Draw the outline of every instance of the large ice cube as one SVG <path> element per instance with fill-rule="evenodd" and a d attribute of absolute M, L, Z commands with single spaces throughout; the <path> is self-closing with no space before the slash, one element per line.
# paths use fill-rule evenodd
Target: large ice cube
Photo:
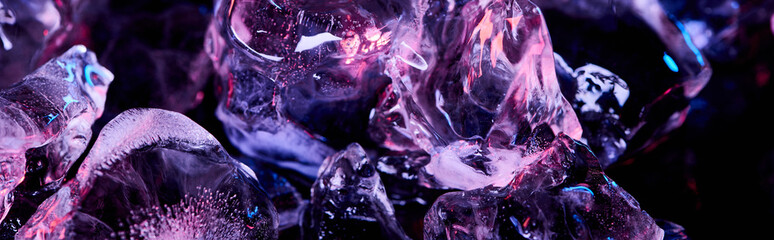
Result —
<path fill-rule="evenodd" d="M 277 214 L 251 169 L 231 158 L 212 135 L 182 114 L 156 109 L 132 109 L 121 114 L 105 126 L 80 168 L 75 178 L 63 185 L 61 189 L 41 205 L 38 210 L 20 230 L 16 237 L 20 239 L 77 239 L 99 233 L 100 238 L 110 236 L 156 238 L 223 238 L 234 239 L 257 238 L 276 238 L 278 222 Z"/>
<path fill-rule="evenodd" d="M 385 71 L 392 80 L 391 86 L 384 91 L 371 119 L 373 138 L 387 148 L 396 151 L 423 151 L 431 155 L 431 160 L 425 168 L 426 184 L 431 186 L 471 189 L 493 184 L 502 186 L 512 179 L 515 170 L 533 161 L 533 157 L 518 142 L 538 126 L 546 126 L 554 132 L 562 132 L 578 139 L 581 135 L 581 129 L 572 107 L 563 97 L 556 79 L 551 41 L 539 9 L 529 1 L 470 1 L 458 2 L 438 1 L 414 2 L 415 18 L 403 20 L 400 28 L 393 33 L 392 58 L 386 62 Z"/>
<path fill-rule="evenodd" d="M 373 1 L 301 1 L 225 0 L 216 2 L 217 13 L 211 26 L 205 45 L 220 77 L 222 95 L 217 113 L 218 117 L 224 124 L 228 135 L 233 144 L 247 155 L 281 160 L 278 165 L 289 166 L 313 176 L 323 159 L 334 152 L 332 147 L 341 149 L 351 142 L 368 138 L 366 131 L 369 112 L 375 101 L 377 91 L 385 86 L 389 80 L 383 73 L 383 60 L 393 44 L 393 30 L 409 7 L 408 2 L 383 0 Z"/>

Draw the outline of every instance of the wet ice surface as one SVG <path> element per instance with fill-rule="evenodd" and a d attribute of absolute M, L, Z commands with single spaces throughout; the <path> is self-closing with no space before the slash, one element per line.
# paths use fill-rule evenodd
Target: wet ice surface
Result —
<path fill-rule="evenodd" d="M 706 32 L 700 21 L 685 25 L 667 16 L 655 1 L 617 1 L 618 15 L 640 20 L 646 41 L 643 52 L 654 50 L 659 68 L 653 68 L 649 54 L 645 65 L 609 46 L 616 33 L 594 34 L 607 26 L 592 19 L 608 19 L 607 1 L 536 1 L 552 9 L 571 3 L 575 8 L 559 8 L 561 14 L 591 21 L 577 21 L 583 28 L 561 27 L 551 33 L 562 46 L 555 48 L 547 30 L 553 25 L 535 4 L 527 0 L 417 1 L 387 0 L 365 1 L 306 1 L 218 0 L 214 9 L 187 6 L 134 15 L 121 7 L 143 5 L 146 1 L 123 5 L 101 0 L 86 0 L 76 10 L 55 2 L 66 31 L 55 32 L 57 43 L 44 46 L 41 59 L 78 40 L 110 38 L 109 43 L 98 43 L 103 60 L 125 73 L 118 96 L 130 96 L 135 89 L 152 89 L 148 102 L 181 113 L 198 105 L 211 60 L 216 73 L 217 117 L 223 123 L 227 138 L 243 155 L 234 161 L 209 132 L 181 115 L 156 109 L 125 111 L 105 127 L 73 177 L 61 178 L 86 148 L 94 119 L 102 113 L 105 89 L 92 93 L 87 78 L 107 71 L 54 60 L 55 77 L 79 79 L 85 99 L 48 93 L 45 81 L 20 84 L 61 106 L 60 112 L 14 111 L 12 130 L 1 140 L 3 163 L 26 163 L 36 173 L 24 175 L 24 164 L 3 164 L 3 195 L 29 197 L 33 211 L 42 197 L 53 193 L 30 218 L 14 216 L 7 234 L 20 238 L 180 238 L 227 239 L 295 237 L 307 239 L 420 238 L 434 239 L 661 238 L 680 239 L 686 235 L 679 225 L 650 218 L 631 196 L 601 171 L 622 156 L 640 150 L 681 124 L 687 104 L 709 79 L 709 65 L 697 49 L 714 44 L 712 37 L 694 47 L 691 38 Z M 174 49 L 176 34 L 124 39 L 145 26 L 166 31 L 186 26 L 182 15 L 214 12 L 202 51 Z M 0 36 L 8 38 L 9 26 L 18 27 L 19 17 L 5 5 L 0 5 Z M 15 87 L 0 94 L 12 106 L 26 96 Z M 23 176 L 41 184 L 10 193 Z M 120 59 L 134 56 L 152 63 L 124 64 Z M 158 28 L 144 21 L 146 16 L 166 24 Z M 2 207 L 7 213 L 11 198 L 7 196 Z M 118 99 L 113 106 L 139 100 Z"/>
<path fill-rule="evenodd" d="M 77 158 L 84 152 L 92 135 L 91 126 L 103 112 L 107 89 L 113 78 L 112 73 L 98 64 L 94 54 L 82 46 L 75 46 L 57 58 L 48 62 L 14 85 L 0 91 L 0 161 L 0 171 L 2 175 L 0 193 L 2 215 L 1 220 L 8 213 L 14 189 L 23 180 L 26 170 L 30 173 L 37 172 L 41 179 L 39 185 L 57 184 Z M 37 147 L 36 152 L 46 157 L 27 159 L 26 151 Z M 30 176 L 27 181 L 36 181 Z M 34 170 L 28 171 L 27 166 Z"/>
<path fill-rule="evenodd" d="M 152 237 L 213 238 L 226 237 L 232 239 L 257 238 L 276 238 L 278 222 L 276 211 L 252 171 L 243 164 L 232 159 L 208 132 L 181 114 L 155 109 L 141 109 L 124 112 L 106 125 L 78 171 L 76 178 L 62 186 L 60 190 L 44 202 L 16 236 L 17 238 L 76 239 L 87 236 L 110 237 Z"/>
<path fill-rule="evenodd" d="M 493 184 L 501 186 L 507 183 L 517 169 L 534 160 L 533 153 L 524 148 L 519 140 L 525 138 L 524 134 L 541 125 L 548 126 L 553 132 L 563 132 L 576 138 L 581 137 L 581 129 L 571 105 L 563 97 L 558 85 L 553 64 L 553 53 L 545 23 L 537 7 L 528 1 L 501 1 L 483 2 L 473 1 L 462 4 L 453 4 L 443 1 L 429 1 L 426 7 L 416 1 L 414 8 L 422 10 L 413 25 L 409 20 L 392 35 L 400 45 L 393 45 L 394 57 L 386 62 L 385 71 L 393 83 L 384 91 L 371 119 L 373 136 L 386 148 L 397 151 L 424 151 L 432 157 L 422 172 L 423 184 L 436 187 L 471 189 Z"/>
<path fill-rule="evenodd" d="M 488 187 L 469 191 L 448 193 L 439 197 L 425 217 L 425 239 L 663 239 L 664 232 L 649 215 L 642 210 L 636 200 L 602 172 L 601 165 L 588 147 L 560 133 L 543 153 L 538 160 L 519 170 L 515 178 L 505 187 Z"/>
<path fill-rule="evenodd" d="M 421 172 L 421 183 L 429 186 L 468 189 L 494 184 L 505 185 L 519 164 L 531 161 L 528 153 L 510 154 L 518 133 L 546 123 L 552 130 L 580 138 L 581 129 L 570 104 L 562 97 L 553 68 L 553 54 L 545 24 L 537 8 L 529 2 L 472 2 L 451 6 L 441 1 L 428 3 L 395 1 L 358 2 L 354 5 L 333 3 L 322 4 L 291 1 L 276 3 L 261 1 L 221 1 L 205 44 L 219 74 L 223 92 L 217 114 L 224 123 L 231 142 L 247 155 L 278 160 L 278 165 L 294 168 L 311 176 L 323 158 L 348 141 L 360 139 L 373 140 L 392 151 L 423 151 L 432 157 Z M 366 117 L 370 118 L 368 136 L 362 136 Z M 368 106 L 374 99 L 379 101 L 375 109 Z M 448 178 L 452 175 L 439 173 L 454 173 L 464 178 Z"/>
<path fill-rule="evenodd" d="M 331 168 L 324 158 L 348 141 L 360 139 L 363 112 L 368 112 L 368 139 L 386 149 L 374 164 L 363 153 L 359 154 L 374 170 L 396 182 L 410 184 L 391 196 L 393 204 L 429 204 L 425 198 L 434 195 L 424 188 L 452 188 L 470 190 L 488 186 L 505 187 L 524 168 L 534 164 L 553 151 L 549 146 L 557 133 L 577 139 L 582 139 L 582 129 L 576 113 L 592 113 L 613 119 L 629 97 L 629 85 L 613 72 L 592 64 L 572 69 L 567 64 L 561 65 L 574 84 L 588 90 L 573 93 L 571 102 L 565 100 L 557 80 L 553 50 L 543 17 L 535 5 L 527 1 L 472 1 L 453 4 L 445 1 L 412 2 L 392 1 L 357 2 L 349 4 L 290 1 L 220 1 L 205 45 L 218 73 L 223 93 L 217 113 L 226 127 L 229 138 L 243 153 L 313 176 L 317 165 L 322 164 L 302 225 L 305 238 L 344 236 L 357 234 L 343 229 L 341 222 L 363 220 L 345 218 L 350 214 L 363 218 L 358 211 L 348 213 L 335 203 L 348 204 L 358 195 L 349 190 L 340 193 L 339 188 L 350 189 L 360 178 L 347 167 Z M 592 142 L 606 147 L 604 159 L 617 158 L 626 148 L 625 135 L 616 128 L 606 132 L 608 138 L 594 138 Z M 381 229 L 362 228 L 373 231 L 394 229 L 392 221 L 365 214 L 368 222 Z M 368 206 L 390 206 L 362 197 L 356 203 Z M 356 181 L 348 184 L 333 181 L 341 178 Z M 597 221 L 611 221 L 612 217 L 602 216 Z M 376 101 L 376 106 L 368 109 L 368 101 Z M 645 214 L 641 221 L 654 221 Z M 653 224 L 654 235 L 661 230 Z M 334 175 L 331 171 L 351 172 Z"/>
<path fill-rule="evenodd" d="M 353 3 L 288 1 L 217 1 L 216 15 L 204 46 L 209 52 L 219 76 L 223 92 L 217 114 L 226 127 L 226 132 L 234 145 L 247 155 L 277 159 L 280 165 L 292 167 L 313 177 L 323 159 L 334 152 L 331 146 L 344 147 L 352 140 L 367 139 L 364 131 L 371 103 L 375 100 L 377 90 L 389 81 L 382 73 L 381 59 L 390 49 L 391 32 L 405 8 L 405 3 L 388 1 L 358 1 Z"/>

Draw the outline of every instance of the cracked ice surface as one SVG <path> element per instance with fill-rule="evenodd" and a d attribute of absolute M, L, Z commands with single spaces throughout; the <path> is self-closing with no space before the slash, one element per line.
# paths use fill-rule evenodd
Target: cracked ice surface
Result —
<path fill-rule="evenodd" d="M 534 161 L 536 156 L 517 141 L 539 126 L 545 126 L 554 132 L 561 132 L 578 139 L 582 131 L 571 105 L 564 99 L 557 83 L 551 42 L 542 16 L 538 8 L 529 1 L 470 1 L 459 4 L 445 1 L 413 2 L 416 12 L 414 18 L 405 20 L 393 35 L 392 58 L 386 62 L 385 73 L 393 80 L 382 96 L 371 119 L 373 138 L 389 149 L 396 151 L 424 151 L 431 155 L 431 160 L 424 168 L 423 184 L 436 187 L 447 187 L 463 189 L 474 189 L 492 184 L 502 186 L 508 183 L 518 169 Z"/>
<path fill-rule="evenodd" d="M 59 57 L 48 62 L 26 77 L 20 82 L 0 92 L 0 170 L 2 174 L 0 193 L 2 216 L 4 218 L 12 201 L 12 191 L 22 180 L 27 162 L 24 155 L 27 149 L 45 146 L 43 151 L 47 152 L 48 169 L 43 183 L 48 183 L 60 180 L 72 164 L 86 148 L 92 134 L 91 126 L 102 113 L 105 103 L 107 88 L 113 79 L 112 73 L 99 65 L 93 53 L 79 45 L 72 48 Z"/>
<path fill-rule="evenodd" d="M 156 109 L 133 109 L 122 113 L 105 126 L 80 168 L 75 179 L 64 184 L 61 189 L 43 203 L 16 236 L 21 239 L 76 239 L 88 236 L 104 238 L 112 236 L 137 237 L 226 238 L 233 239 L 256 238 L 276 238 L 278 222 L 277 214 L 251 169 L 231 158 L 212 135 L 182 114 Z"/>

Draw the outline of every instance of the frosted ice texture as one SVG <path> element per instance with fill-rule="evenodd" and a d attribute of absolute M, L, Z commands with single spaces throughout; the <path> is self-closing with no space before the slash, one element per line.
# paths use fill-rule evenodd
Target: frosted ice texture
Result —
<path fill-rule="evenodd" d="M 555 54 L 557 74 L 563 83 L 563 92 L 568 95 L 580 119 L 584 132 L 580 140 L 589 145 L 596 147 L 596 153 L 603 168 L 607 167 L 618 159 L 627 149 L 627 142 L 632 132 L 621 119 L 621 112 L 630 95 L 630 90 L 627 83 L 617 75 L 602 67 L 592 64 L 588 64 L 573 70 L 563 59 L 560 55 Z"/>

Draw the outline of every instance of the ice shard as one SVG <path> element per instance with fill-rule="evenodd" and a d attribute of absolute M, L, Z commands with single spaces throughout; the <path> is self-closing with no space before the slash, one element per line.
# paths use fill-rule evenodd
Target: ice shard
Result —
<path fill-rule="evenodd" d="M 515 170 L 533 161 L 532 153 L 518 146 L 524 131 L 528 133 L 539 126 L 546 126 L 554 132 L 561 132 L 578 139 L 582 131 L 571 105 L 563 97 L 556 78 L 551 40 L 539 9 L 529 1 L 511 1 L 498 0 L 458 2 L 439 1 L 415 2 L 416 18 L 405 20 L 393 34 L 392 57 L 386 62 L 385 71 L 393 82 L 383 93 L 371 119 L 373 138 L 384 147 L 394 151 L 424 151 L 432 157 L 424 168 L 425 184 L 430 186 L 469 189 L 479 188 L 492 184 L 502 186 L 512 179 Z"/>
<path fill-rule="evenodd" d="M 305 213 L 302 225 L 304 239 L 364 239 L 368 238 L 381 239 L 409 239 L 405 234 L 395 218 L 395 212 L 387 196 L 383 185 L 374 165 L 359 144 L 353 143 L 344 150 L 326 158 L 320 169 L 319 175 L 312 188 L 311 199 Z"/>
<path fill-rule="evenodd" d="M 281 1 L 225 0 L 216 2 L 216 16 L 210 27 L 205 45 L 220 77 L 221 99 L 216 115 L 223 122 L 230 141 L 244 153 L 251 156 L 280 160 L 277 164 L 303 171 L 312 178 L 324 158 L 334 152 L 333 148 L 343 148 L 353 140 L 369 138 L 364 132 L 377 91 L 385 86 L 389 80 L 383 73 L 382 61 L 393 42 L 392 32 L 408 7 L 408 2 L 387 0 L 342 2 L 338 1 Z"/>
<path fill-rule="evenodd" d="M 79 239 L 84 237 L 163 238 L 274 239 L 277 235 L 277 213 L 256 178 L 253 171 L 231 158 L 213 136 L 182 114 L 156 109 L 132 109 L 121 114 L 106 125 L 79 169 L 75 178 L 63 185 L 58 192 L 41 204 L 37 211 L 16 235 L 17 239 Z"/>
<path fill-rule="evenodd" d="M 83 153 L 92 135 L 91 126 L 104 110 L 107 89 L 113 78 L 113 74 L 98 63 L 93 53 L 88 51 L 84 46 L 79 45 L 74 47 L 59 57 L 48 62 L 16 84 L 6 89 L 0 90 L 0 174 L 0 203 L 1 220 L 7 214 L 12 198 L 12 191 L 22 180 L 28 165 L 44 165 L 48 167 L 41 176 L 41 185 L 59 181 L 77 158 Z M 47 157 L 39 159 L 46 163 L 28 162 L 24 154 L 30 148 L 39 148 Z"/>
<path fill-rule="evenodd" d="M 586 146 L 561 133 L 552 141 L 547 143 L 547 150 L 542 152 L 538 160 L 519 170 L 510 183 L 503 187 L 490 186 L 469 191 L 448 193 L 439 197 L 425 217 L 425 239 L 662 239 L 665 233 L 657 224 L 639 205 L 635 199 L 604 174 L 597 159 Z"/>
<path fill-rule="evenodd" d="M 580 1 L 540 0 L 534 2 L 544 9 L 554 40 L 554 50 L 564 58 L 556 58 L 558 65 L 580 67 L 574 70 L 556 69 L 571 74 L 577 81 L 560 81 L 565 97 L 573 104 L 584 131 L 583 139 L 599 157 L 604 168 L 617 161 L 619 157 L 627 158 L 655 144 L 673 130 L 680 126 L 687 115 L 688 104 L 702 90 L 709 80 L 712 72 L 708 59 L 702 51 L 702 46 L 706 46 L 710 40 L 700 33 L 702 28 L 697 22 L 684 23 L 665 10 L 661 3 L 655 0 L 609 1 L 587 0 Z M 626 80 L 626 85 L 620 85 L 608 93 L 628 91 L 628 101 L 604 97 L 599 100 L 612 108 L 598 109 L 586 99 L 597 88 L 604 87 L 602 78 Z M 609 100 L 619 100 L 620 106 Z"/>

